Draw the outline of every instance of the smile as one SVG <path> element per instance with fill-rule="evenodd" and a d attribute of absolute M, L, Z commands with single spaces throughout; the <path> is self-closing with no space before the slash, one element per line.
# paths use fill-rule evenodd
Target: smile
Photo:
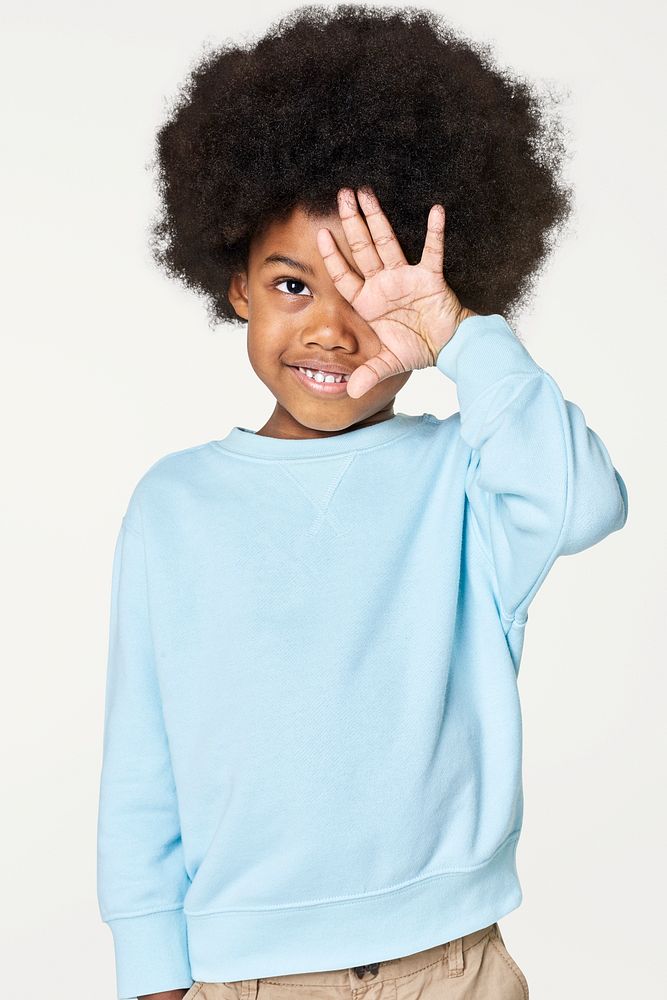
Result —
<path fill-rule="evenodd" d="M 309 390 L 319 395 L 347 395 L 346 383 L 350 376 L 335 375 L 328 373 L 295 367 L 291 366 L 287 366 L 294 374 L 301 384 Z M 306 373 L 311 370 L 311 375 Z"/>

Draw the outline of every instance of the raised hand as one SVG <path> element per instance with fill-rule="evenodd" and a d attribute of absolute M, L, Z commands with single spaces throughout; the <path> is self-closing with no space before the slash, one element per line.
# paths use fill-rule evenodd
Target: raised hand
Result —
<path fill-rule="evenodd" d="M 364 278 L 351 269 L 328 228 L 318 230 L 317 244 L 328 272 L 339 291 L 376 333 L 382 344 L 381 351 L 357 368 L 347 383 L 347 393 L 356 399 L 384 379 L 393 375 L 434 365 L 439 350 L 453 336 L 462 319 L 476 314 L 462 305 L 444 277 L 445 206 L 434 205 L 429 212 L 426 237 L 420 261 L 415 265 L 409 264 L 375 194 L 368 188 L 360 188 L 357 193 L 365 218 L 360 214 L 354 190 L 342 187 L 338 193 L 338 208 L 344 233 L 353 257 Z"/>

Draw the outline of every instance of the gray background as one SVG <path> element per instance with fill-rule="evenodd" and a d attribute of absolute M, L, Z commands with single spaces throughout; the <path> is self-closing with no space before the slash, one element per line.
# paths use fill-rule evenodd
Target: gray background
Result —
<path fill-rule="evenodd" d="M 209 329 L 202 302 L 160 274 L 149 259 L 145 232 L 157 200 L 147 162 L 167 103 L 205 43 L 256 34 L 292 6 L 273 3 L 235 4 L 227 15 L 220 2 L 6 3 L 2 15 L 2 276 L 2 531 L 3 690 L 0 731 L 5 821 L 3 825 L 2 987 L 6 995 L 113 1000 L 115 989 L 111 933 L 99 919 L 95 894 L 95 842 L 112 548 L 130 490 L 151 463 L 168 452 L 224 436 L 233 424 L 259 428 L 272 410 L 272 399 L 249 367 L 242 328 Z M 464 33 L 492 45 L 501 63 L 536 80 L 552 80 L 570 93 L 560 108 L 572 133 L 567 176 L 576 184 L 576 216 L 540 281 L 534 303 L 515 325 L 536 361 L 551 374 L 603 440 L 629 488 L 630 514 L 625 528 L 586 552 L 558 560 L 531 607 L 519 680 L 524 718 L 525 820 L 517 858 L 525 901 L 500 922 L 506 943 L 527 976 L 535 1000 L 655 995 L 664 982 L 665 814 L 665 301 L 662 292 L 665 234 L 662 39 L 657 3 L 459 0 L 433 5 Z M 454 384 L 432 370 L 415 373 L 397 398 L 396 411 L 445 416 L 458 408 Z"/>

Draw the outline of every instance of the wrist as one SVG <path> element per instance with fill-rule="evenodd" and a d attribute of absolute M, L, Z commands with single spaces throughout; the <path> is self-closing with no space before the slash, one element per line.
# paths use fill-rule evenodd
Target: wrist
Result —
<path fill-rule="evenodd" d="M 432 337 L 432 341 L 434 348 L 435 355 L 434 362 L 441 349 L 452 339 L 461 323 L 466 319 L 470 317 L 479 315 L 474 310 L 462 306 L 454 321 L 445 335 L 436 335 Z"/>

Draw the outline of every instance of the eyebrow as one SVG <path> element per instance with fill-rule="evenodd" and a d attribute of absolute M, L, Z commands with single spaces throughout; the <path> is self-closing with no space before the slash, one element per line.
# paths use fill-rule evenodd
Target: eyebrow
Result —
<path fill-rule="evenodd" d="M 315 272 L 311 266 L 285 255 L 274 253 L 266 257 L 262 266 L 273 264 L 282 264 L 300 271 L 311 276 L 315 277 Z"/>

